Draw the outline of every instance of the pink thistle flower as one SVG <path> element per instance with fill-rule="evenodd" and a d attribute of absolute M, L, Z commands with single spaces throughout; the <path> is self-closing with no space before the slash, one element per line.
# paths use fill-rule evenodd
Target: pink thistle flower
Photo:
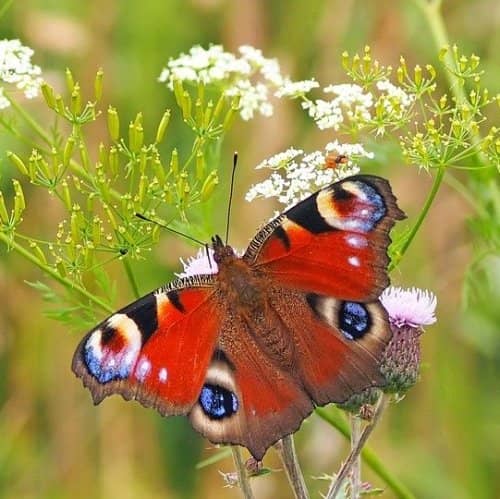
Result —
<path fill-rule="evenodd" d="M 410 326 L 408 327 L 419 328 L 426 325 L 430 325 L 436 322 L 435 312 L 437 301 L 436 296 L 430 291 L 416 288 L 402 289 L 404 288 L 390 286 L 384 290 L 380 298 L 382 304 L 389 314 L 389 320 L 391 324 L 397 327 Z"/>
<path fill-rule="evenodd" d="M 435 312 L 437 301 L 436 297 L 432 292 L 415 288 L 407 289 L 396 287 L 389 287 L 381 294 L 380 301 L 388 312 L 390 325 L 393 336 L 384 353 L 384 357 L 381 366 L 381 371 L 386 379 L 386 384 L 382 389 L 387 393 L 404 393 L 418 381 L 419 375 L 421 355 L 420 346 L 420 337 L 423 331 L 423 326 L 432 324 L 436 322 Z"/>

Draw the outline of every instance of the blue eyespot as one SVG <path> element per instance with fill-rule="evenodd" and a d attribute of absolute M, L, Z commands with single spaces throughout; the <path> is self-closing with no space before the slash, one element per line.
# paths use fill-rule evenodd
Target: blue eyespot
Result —
<path fill-rule="evenodd" d="M 84 357 L 85 363 L 89 371 L 100 383 L 104 384 L 114 380 L 125 379 L 130 374 L 130 364 L 122 361 L 120 355 L 115 359 L 113 358 L 109 359 L 105 362 L 98 356 L 96 354 L 92 346 L 86 346 L 84 350 Z"/>
<path fill-rule="evenodd" d="M 202 389 L 199 400 L 202 409 L 209 418 L 218 420 L 232 415 L 237 412 L 239 406 L 237 397 L 234 393 L 220 386 L 209 384 L 205 384 Z"/>
<path fill-rule="evenodd" d="M 353 302 L 343 302 L 340 307 L 339 312 L 339 328 L 348 340 L 356 340 L 361 339 L 370 328 L 371 324 L 371 317 L 365 305 L 361 303 Z"/>

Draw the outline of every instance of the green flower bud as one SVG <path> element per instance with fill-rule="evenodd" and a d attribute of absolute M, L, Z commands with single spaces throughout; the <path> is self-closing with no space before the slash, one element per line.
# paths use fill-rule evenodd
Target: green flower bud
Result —
<path fill-rule="evenodd" d="M 218 175 L 216 169 L 208 175 L 203 184 L 201 189 L 200 194 L 201 201 L 205 201 L 209 199 L 214 191 L 219 182 Z"/>
<path fill-rule="evenodd" d="M 74 89 L 75 85 L 75 84 L 71 70 L 68 68 L 66 68 L 65 73 L 67 87 L 70 93 L 72 93 Z"/>
<path fill-rule="evenodd" d="M 115 142 L 119 141 L 120 133 L 120 123 L 119 116 L 116 109 L 110 106 L 108 109 L 107 117 L 108 129 L 111 139 Z"/>
<path fill-rule="evenodd" d="M 23 213 L 26 207 L 24 195 L 21 184 L 14 178 L 12 181 L 14 189 L 14 202 L 13 217 L 13 221 L 16 222 L 20 221 Z"/>
<path fill-rule="evenodd" d="M 19 156 L 18 156 L 14 153 L 10 151 L 7 151 L 6 155 L 10 160 L 13 164 L 22 174 L 27 175 L 29 174 L 26 166 Z"/>
<path fill-rule="evenodd" d="M 173 149 L 171 156 L 170 165 L 170 171 L 175 174 L 177 174 L 179 169 L 179 161 L 177 149 Z"/>
<path fill-rule="evenodd" d="M 47 104 L 51 109 L 55 109 L 56 107 L 56 101 L 53 88 L 45 82 L 43 82 L 41 86 L 41 89 L 43 97 Z"/>
<path fill-rule="evenodd" d="M 96 74 L 96 76 L 94 82 L 94 91 L 95 99 L 96 101 L 100 101 L 102 97 L 103 89 L 103 75 L 104 73 L 102 68 L 99 68 Z"/>
<path fill-rule="evenodd" d="M 80 87 L 78 83 L 76 83 L 71 94 L 71 109 L 72 113 L 76 116 L 80 114 L 82 110 L 82 106 L 81 93 Z"/>
<path fill-rule="evenodd" d="M 69 164 L 70 161 L 72 156 L 75 144 L 75 139 L 71 136 L 70 136 L 67 141 L 64 148 L 63 155 L 63 163 L 65 166 Z"/>
<path fill-rule="evenodd" d="M 9 217 L 5 202 L 4 196 L 2 191 L 0 191 L 0 221 L 5 225 L 9 223 Z"/>
<path fill-rule="evenodd" d="M 157 144 L 161 143 L 165 135 L 166 130 L 169 123 L 171 114 L 170 110 L 166 110 L 163 115 L 158 126 L 156 134 L 155 143 Z"/>

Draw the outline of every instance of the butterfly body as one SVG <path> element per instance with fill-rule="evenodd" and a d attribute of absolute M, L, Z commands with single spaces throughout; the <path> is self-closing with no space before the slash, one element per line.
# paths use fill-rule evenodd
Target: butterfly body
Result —
<path fill-rule="evenodd" d="M 377 177 L 356 176 L 328 186 L 285 212 L 259 231 L 241 258 L 217 236 L 212 239 L 214 267 L 210 273 L 179 279 L 119 311 L 89 332 L 78 347 L 73 360 L 73 369 L 91 391 L 95 404 L 114 392 L 156 409 L 163 415 L 186 414 L 194 428 L 213 442 L 239 444 L 248 448 L 255 458 L 261 459 L 268 447 L 282 437 L 295 431 L 316 405 L 343 401 L 366 388 L 384 382 L 377 366 L 391 335 L 384 310 L 377 298 L 389 282 L 386 274 L 388 233 L 395 220 L 403 217 L 386 181 Z"/>

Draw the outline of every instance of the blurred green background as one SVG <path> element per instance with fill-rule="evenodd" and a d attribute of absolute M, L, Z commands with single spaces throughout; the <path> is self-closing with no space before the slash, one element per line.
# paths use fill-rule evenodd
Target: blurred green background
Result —
<path fill-rule="evenodd" d="M 153 127 L 173 100 L 156 79 L 168 58 L 197 44 L 221 43 L 229 50 L 248 43 L 262 49 L 267 57 L 278 57 L 285 71 L 297 80 L 314 76 L 324 84 L 343 82 L 340 53 L 361 51 L 367 43 L 381 63 L 396 65 L 402 53 L 410 64 L 435 63 L 437 50 L 427 22 L 414 1 L 242 0 L 120 0 L 95 1 L 17 0 L 0 21 L 0 38 L 17 38 L 35 50 L 34 62 L 43 68 L 45 78 L 62 91 L 65 67 L 70 67 L 84 88 L 90 89 L 98 66 L 105 70 L 105 101 L 118 107 L 125 123 L 140 110 L 147 126 Z M 42 299 L 24 281 L 41 279 L 38 271 L 1 247 L 0 259 L 0 498 L 231 498 L 240 496 L 237 490 L 225 488 L 218 470 L 232 471 L 230 458 L 198 472 L 194 464 L 214 453 L 212 447 L 197 435 L 183 418 L 163 419 L 154 412 L 113 396 L 95 409 L 87 392 L 69 370 L 72 354 L 82 334 L 69 331 L 44 316 Z M 444 186 L 416 241 L 392 279 L 397 285 L 427 287 L 438 295 L 438 323 L 424 334 L 422 379 L 401 404 L 391 406 L 370 442 L 389 469 L 420 498 L 500 498 L 500 388 L 499 295 L 481 293 L 481 283 L 472 289 L 472 309 L 461 311 L 462 287 L 475 242 L 467 222 L 472 211 L 452 189 Z M 292 103 L 281 103 L 273 117 L 237 125 L 225 144 L 223 157 L 229 169 L 233 150 L 240 151 L 231 241 L 243 248 L 261 222 L 269 217 L 275 207 L 262 203 L 249 209 L 243 201 L 244 192 L 257 178 L 252 165 L 292 145 L 311 151 L 335 137 L 317 131 Z M 459 0 L 444 2 L 443 15 L 452 44 L 456 42 L 464 52 L 480 54 L 485 72 L 484 83 L 493 93 L 499 91 L 500 5 L 497 0 Z M 326 490 L 326 482 L 312 478 L 335 471 L 348 451 L 346 442 L 314 414 L 303 426 L 297 437 L 299 456 L 314 498 Z M 430 177 L 395 160 L 390 146 L 380 146 L 376 171 L 390 178 L 401 205 L 410 218 L 418 213 L 431 183 Z M 180 255 L 193 254 L 181 241 L 169 246 L 161 243 L 151 262 L 141 266 L 141 292 L 145 293 L 171 279 Z M 51 237 L 62 214 L 48 204 L 45 193 L 26 187 L 31 204 L 39 205 L 38 218 L 26 220 L 27 229 Z M 292 497 L 282 471 L 253 481 L 257 498 L 280 498 Z M 20 147 L 2 132 L 0 136 L 1 186 L 7 185 L 12 171 L 5 158 L 5 150 Z M 500 288 L 498 260 L 489 259 L 482 276 Z M 124 285 L 115 305 L 123 305 L 133 298 Z M 264 462 L 271 469 L 281 468 L 272 449 Z M 377 486 L 384 484 L 367 470 L 363 476 Z M 176 143 L 176 130 L 170 128 L 168 142 Z M 96 141 L 105 134 L 104 130 L 94 129 Z M 40 104 L 29 103 L 34 113 Z M 185 132 L 178 130 L 179 142 Z"/>

